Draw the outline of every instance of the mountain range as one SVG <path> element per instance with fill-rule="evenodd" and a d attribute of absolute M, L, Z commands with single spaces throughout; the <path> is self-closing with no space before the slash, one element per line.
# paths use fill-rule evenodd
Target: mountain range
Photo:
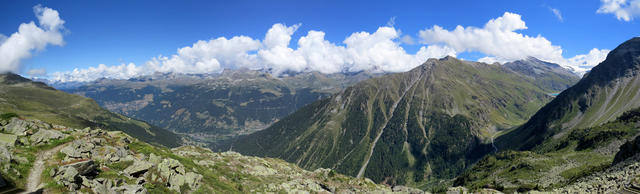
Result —
<path fill-rule="evenodd" d="M 299 108 L 305 105 L 334 93 L 351 84 L 378 75 L 365 72 L 346 74 L 322 74 L 317 72 L 299 73 L 291 73 L 283 77 L 274 77 L 267 73 L 251 70 L 243 69 L 241 70 L 227 70 L 220 74 L 158 74 L 125 80 L 111 79 L 102 79 L 87 83 L 83 83 L 73 87 L 66 87 L 63 91 L 92 98 L 108 110 L 149 122 L 153 124 L 187 136 L 193 141 L 209 144 L 213 148 L 221 142 L 241 134 L 248 134 L 263 129 Z"/>
<path fill-rule="evenodd" d="M 484 155 L 493 151 L 492 139 L 506 130 L 524 123 L 541 107 L 553 98 L 551 94 L 569 86 L 579 78 L 557 65 L 529 59 L 503 65 L 463 61 L 450 56 L 440 59 L 431 59 L 410 71 L 388 75 L 360 82 L 328 98 L 317 101 L 300 109 L 264 130 L 238 138 L 232 145 L 232 149 L 244 154 L 280 158 L 308 169 L 330 168 L 351 176 L 370 178 L 377 182 L 393 185 L 413 185 L 423 188 L 431 187 L 444 180 L 453 178 Z"/>
<path fill-rule="evenodd" d="M 230 70 L 220 74 L 157 74 L 125 80 L 103 79 L 88 83 L 75 83 L 60 87 L 70 94 L 10 73 L 0 75 L 0 169 L 10 187 L 30 191 L 41 189 L 51 192 L 78 191 L 100 193 L 114 191 L 138 193 L 209 192 L 376 192 L 423 193 L 412 187 L 435 192 L 517 192 L 542 191 L 560 193 L 588 192 L 603 193 L 640 191 L 640 101 L 640 38 L 632 38 L 611 51 L 605 60 L 581 78 L 558 65 L 531 58 L 500 64 L 491 64 L 461 60 L 454 57 L 431 59 L 407 72 L 381 75 L 364 72 L 350 74 L 292 73 L 278 78 L 264 72 L 247 70 Z M 217 153 L 198 146 L 187 146 L 193 139 L 205 146 L 231 151 Z"/>

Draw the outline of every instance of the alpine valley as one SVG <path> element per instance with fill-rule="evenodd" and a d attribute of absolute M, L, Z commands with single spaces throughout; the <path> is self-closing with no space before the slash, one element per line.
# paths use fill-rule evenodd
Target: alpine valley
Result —
<path fill-rule="evenodd" d="M 295 73 L 273 76 L 266 72 L 249 70 L 228 70 L 220 74 L 157 74 L 125 80 L 101 79 L 93 82 L 62 85 L 54 84 L 69 94 L 12 73 L 0 75 L 0 145 L 0 168 L 5 192 L 162 193 L 299 193 L 399 193 L 448 192 L 510 193 L 517 192 L 590 193 L 637 192 L 640 187 L 640 81 L 640 38 L 632 38 L 610 52 L 605 60 L 581 78 L 563 67 L 531 57 L 502 64 L 474 62 L 450 57 L 430 59 L 412 70 L 401 73 L 376 74 L 367 72 L 328 74 L 315 72 Z"/>
<path fill-rule="evenodd" d="M 640 4 L 640 0 L 486 1 L 259 1 L 90 1 L 0 0 L 0 190 L 0 194 L 357 194 L 484 194 L 521 193 L 586 194 L 590 193 L 640 194 Z"/>
<path fill-rule="evenodd" d="M 242 134 L 248 134 L 265 128 L 301 107 L 315 101 L 328 96 L 356 82 L 380 75 L 369 72 L 325 74 L 316 72 L 296 73 L 279 77 L 274 77 L 268 73 L 245 69 L 238 70 L 226 70 L 220 74 L 157 74 L 125 80 L 111 79 L 103 79 L 86 83 L 77 83 L 73 85 L 61 83 L 53 83 L 53 85 L 67 92 L 91 98 L 103 107 L 111 111 L 145 121 L 181 134 L 187 135 L 190 140 L 207 144 L 214 148 L 220 143 Z"/>

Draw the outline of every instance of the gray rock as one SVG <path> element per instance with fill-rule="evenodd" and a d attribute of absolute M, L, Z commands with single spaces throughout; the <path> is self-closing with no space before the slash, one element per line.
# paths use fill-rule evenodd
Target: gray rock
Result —
<path fill-rule="evenodd" d="M 6 146 L 4 146 L 0 145 L 0 163 L 3 163 L 11 161 L 12 156 L 10 151 L 8 150 Z"/>
<path fill-rule="evenodd" d="M 189 172 L 185 174 L 185 184 L 186 184 L 192 189 L 190 190 L 194 190 L 198 188 L 200 182 L 203 177 L 202 175 L 191 172 Z"/>
<path fill-rule="evenodd" d="M 146 194 L 147 192 L 147 191 L 143 186 L 133 184 L 135 185 L 124 185 L 116 188 L 115 190 L 126 194 Z"/>
<path fill-rule="evenodd" d="M 72 158 L 87 158 L 89 157 L 91 152 L 95 147 L 95 145 L 91 143 L 81 139 L 80 140 L 76 140 L 74 141 L 69 145 L 61 149 L 60 153 L 61 152 Z"/>
<path fill-rule="evenodd" d="M 0 133 L 0 146 L 3 146 L 14 147 L 17 141 L 18 137 L 17 135 L 11 134 L 4 134 Z"/>
<path fill-rule="evenodd" d="M 97 166 L 93 160 L 86 160 L 88 161 L 84 161 L 66 165 L 62 167 L 71 167 L 75 168 L 78 172 L 79 175 L 84 175 L 82 176 L 91 175 L 97 173 Z"/>
<path fill-rule="evenodd" d="M 168 180 L 168 185 L 170 189 L 176 191 L 180 191 L 180 187 L 186 184 L 193 188 L 197 188 L 201 179 L 202 179 L 202 175 L 197 174 L 192 172 L 186 173 L 184 166 L 178 161 L 170 158 L 167 158 L 162 160 L 158 165 L 158 170 L 160 175 L 163 179 Z"/>
<path fill-rule="evenodd" d="M 58 169 L 54 167 L 54 168 L 51 169 L 49 173 L 49 175 L 52 177 L 56 177 L 54 176 L 58 173 L 57 172 Z"/>
<path fill-rule="evenodd" d="M 150 162 L 157 165 L 158 164 L 162 161 L 161 157 L 154 155 L 156 154 L 151 153 L 149 157 L 149 162 Z"/>
<path fill-rule="evenodd" d="M 94 193 L 101 194 L 116 194 L 115 188 L 113 188 L 113 184 L 111 180 L 103 180 L 95 179 L 94 181 L 93 179 L 93 184 L 92 188 L 91 188 Z"/>
<path fill-rule="evenodd" d="M 135 160 L 134 163 L 125 169 L 124 170 L 125 173 L 131 176 L 138 177 L 148 171 L 153 165 L 152 163 L 145 161 L 139 160 Z"/>
<path fill-rule="evenodd" d="M 78 182 L 78 178 L 79 172 L 75 168 L 68 166 L 62 166 L 59 171 L 54 178 L 54 180 L 63 185 L 69 187 L 72 191 L 78 188 L 76 182 Z"/>
<path fill-rule="evenodd" d="M 392 189 L 393 192 L 403 193 L 412 194 L 424 194 L 425 192 L 421 190 L 414 188 L 403 186 L 394 186 Z"/>
<path fill-rule="evenodd" d="M 30 136 L 30 140 L 32 144 L 36 145 L 47 144 L 52 140 L 59 139 L 66 137 L 66 135 L 58 131 L 54 130 L 49 130 L 43 129 Z"/>
<path fill-rule="evenodd" d="M 22 145 L 30 145 L 29 140 L 29 138 L 25 136 L 21 137 L 18 138 L 18 143 L 20 143 Z"/>
<path fill-rule="evenodd" d="M 169 179 L 168 182 L 171 190 L 180 191 L 180 187 L 185 184 L 185 179 L 184 175 L 180 174 L 172 174 Z"/>
<path fill-rule="evenodd" d="M 20 136 L 23 136 L 27 135 L 27 130 L 29 130 L 29 123 L 25 120 L 20 119 L 15 117 L 13 117 L 9 122 L 9 123 L 2 127 L 2 131 L 6 132 Z"/>

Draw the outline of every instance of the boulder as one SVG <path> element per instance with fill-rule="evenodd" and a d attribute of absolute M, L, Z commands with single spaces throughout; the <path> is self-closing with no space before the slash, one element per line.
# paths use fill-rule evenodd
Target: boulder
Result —
<path fill-rule="evenodd" d="M 67 187 L 71 190 L 73 191 L 77 189 L 78 187 L 77 182 L 79 182 L 80 181 L 78 176 L 79 174 L 78 170 L 72 167 L 68 166 L 64 166 L 60 168 L 60 169 L 56 174 L 54 178 L 54 180 L 63 185 Z"/>
<path fill-rule="evenodd" d="M 79 175 L 86 176 L 92 176 L 97 175 L 97 166 L 93 160 L 86 160 L 88 161 L 83 161 L 63 166 L 63 167 L 67 167 L 66 166 L 75 168 L 78 172 Z"/>
<path fill-rule="evenodd" d="M 185 179 L 184 175 L 180 174 L 174 173 L 169 178 L 168 182 L 171 190 L 180 191 L 180 187 L 185 184 Z"/>
<path fill-rule="evenodd" d="M 29 123 L 25 120 L 20 119 L 15 117 L 14 117 L 9 121 L 10 122 L 2 127 L 2 131 L 6 132 L 20 136 L 24 136 L 27 135 L 27 130 L 29 130 Z"/>
<path fill-rule="evenodd" d="M 69 145 L 61 149 L 60 153 L 61 152 L 72 158 L 87 158 L 89 157 L 91 152 L 95 147 L 95 145 L 91 143 L 81 139 L 73 141 L 70 145 Z"/>
<path fill-rule="evenodd" d="M 159 172 L 162 177 L 167 179 L 173 174 L 179 173 L 179 170 L 176 169 L 181 169 L 183 174 L 184 172 L 184 168 L 180 162 L 174 159 L 169 158 L 165 158 L 159 165 L 158 163 L 158 168 Z"/>
<path fill-rule="evenodd" d="M 18 143 L 20 143 L 20 145 L 30 145 L 29 140 L 30 139 L 26 136 L 23 136 L 18 138 Z"/>
<path fill-rule="evenodd" d="M 12 156 L 10 151 L 8 150 L 6 146 L 4 146 L 0 145 L 0 163 L 3 163 L 11 161 Z"/>
<path fill-rule="evenodd" d="M 141 185 L 132 184 L 130 185 L 126 184 L 128 185 L 123 185 L 119 187 L 115 188 L 116 192 L 120 193 L 131 194 L 146 194 L 147 192 L 147 190 Z"/>
<path fill-rule="evenodd" d="M 162 160 L 158 165 L 158 170 L 160 175 L 164 180 L 168 180 L 168 185 L 170 189 L 176 191 L 180 191 L 180 187 L 184 185 L 188 185 L 193 189 L 197 188 L 201 179 L 202 179 L 202 175 L 197 174 L 192 172 L 187 173 L 183 165 L 179 161 L 169 158 L 167 158 Z"/>
<path fill-rule="evenodd" d="M 135 177 L 139 177 L 150 169 L 153 165 L 152 163 L 146 161 L 140 160 L 135 160 L 134 163 L 125 169 L 124 170 L 125 173 L 131 176 Z"/>
<path fill-rule="evenodd" d="M 394 186 L 392 189 L 393 192 L 401 193 L 414 194 L 424 194 L 425 192 L 421 190 L 414 188 L 403 186 Z"/>
<path fill-rule="evenodd" d="M 110 180 L 99 179 L 95 179 L 92 181 L 92 185 L 93 184 L 91 188 L 94 193 L 101 194 L 115 194 L 117 193 L 113 187 L 113 182 Z"/>
<path fill-rule="evenodd" d="M 18 137 L 17 135 L 11 134 L 4 134 L 0 133 L 0 146 L 14 147 L 17 141 Z"/>
<path fill-rule="evenodd" d="M 47 144 L 52 140 L 59 139 L 66 137 L 67 136 L 59 131 L 43 129 L 30 136 L 30 140 L 32 144 L 36 145 Z"/>
<path fill-rule="evenodd" d="M 162 158 L 158 156 L 154 155 L 156 154 L 151 153 L 149 157 L 149 162 L 150 162 L 157 165 L 158 164 L 162 161 Z"/>

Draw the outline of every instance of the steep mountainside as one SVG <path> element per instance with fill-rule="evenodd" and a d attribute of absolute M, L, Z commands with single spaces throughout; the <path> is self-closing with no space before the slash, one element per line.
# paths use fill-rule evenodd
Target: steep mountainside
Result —
<path fill-rule="evenodd" d="M 523 76 L 501 65 L 462 61 L 451 57 L 440 59 L 430 59 L 424 64 L 408 72 L 388 75 L 361 82 L 329 98 L 314 102 L 276 123 L 267 129 L 240 138 L 232 145 L 232 149 L 247 154 L 282 158 L 308 169 L 331 168 L 348 175 L 370 178 L 377 182 L 392 184 L 436 183 L 440 180 L 454 177 L 480 157 L 493 150 L 490 143 L 497 130 L 522 124 L 540 107 L 552 98 L 547 94 L 556 91 L 535 85 L 535 77 Z M 419 187 L 434 186 L 427 184 Z"/>
<path fill-rule="evenodd" d="M 640 38 L 636 37 L 625 42 L 609 53 L 605 61 L 595 67 L 575 85 L 562 92 L 552 101 L 540 110 L 525 124 L 512 132 L 498 138 L 497 145 L 502 148 L 530 149 L 541 143 L 546 139 L 569 134 L 571 129 L 594 127 L 615 119 L 626 111 L 640 106 Z"/>
<path fill-rule="evenodd" d="M 170 147 L 178 146 L 182 141 L 179 136 L 171 132 L 155 126 L 117 114 L 112 113 L 102 108 L 94 101 L 90 99 L 56 90 L 40 82 L 35 82 L 12 73 L 0 74 L 0 112 L 11 113 L 16 113 L 25 117 L 42 120 L 53 124 L 69 126 L 74 128 L 95 127 L 100 127 L 109 130 L 121 130 L 135 137 L 145 141 Z"/>
<path fill-rule="evenodd" d="M 515 191 L 524 192 L 532 189 L 548 191 L 562 188 L 579 180 L 586 176 L 607 168 L 614 162 L 622 161 L 638 153 L 638 142 L 624 143 L 640 133 L 640 109 L 635 109 L 625 113 L 617 119 L 600 126 L 582 129 L 575 129 L 565 136 L 550 139 L 539 145 L 532 151 L 505 151 L 483 158 L 454 181 L 455 186 L 464 186 L 471 189 L 484 188 L 493 188 L 507 193 Z"/>
<path fill-rule="evenodd" d="M 628 184 L 629 177 L 624 176 L 628 171 L 617 173 L 624 167 L 611 165 L 624 160 L 636 154 L 636 143 L 624 143 L 639 135 L 640 129 L 640 74 L 640 38 L 633 38 L 620 45 L 608 55 L 607 59 L 594 68 L 574 86 L 560 93 L 555 99 L 540 110 L 524 125 L 498 138 L 495 143 L 497 148 L 505 151 L 486 157 L 456 179 L 454 184 L 474 188 L 486 187 L 510 191 L 516 190 L 523 191 L 533 189 L 550 191 L 554 189 L 580 189 L 595 192 L 609 192 L 620 189 L 619 185 Z M 585 180 L 586 177 L 595 178 L 602 175 L 603 169 L 616 175 L 603 180 Z M 612 180 L 624 181 L 619 184 L 610 184 Z M 512 151 L 507 149 L 517 149 L 525 151 Z"/>
<path fill-rule="evenodd" d="M 273 78 L 270 74 L 257 71 L 252 71 L 246 70 L 228 70 L 219 75 L 196 75 L 160 74 L 133 79 L 123 80 L 102 79 L 73 89 L 66 89 L 65 91 L 93 98 L 102 106 L 112 111 L 149 122 L 156 125 L 206 141 L 215 141 L 240 134 L 247 134 L 267 127 L 274 122 L 307 104 L 334 93 L 355 82 L 369 78 L 375 75 L 364 72 L 356 74 L 335 74 L 327 75 L 314 72 L 296 74 L 279 78 Z"/>
<path fill-rule="evenodd" d="M 243 156 L 234 152 L 215 153 L 201 147 L 185 146 L 171 149 L 164 147 L 158 147 L 145 143 L 119 131 L 106 131 L 96 128 L 76 129 L 35 120 L 19 118 L 15 115 L 4 114 L 0 120 L 0 137 L 12 136 L 12 141 L 0 138 L 0 192 L 16 193 L 20 191 L 42 193 L 126 193 L 136 194 L 157 193 L 336 193 L 407 193 L 411 191 L 423 193 L 407 187 L 390 187 L 376 184 L 368 179 L 357 179 L 345 176 L 328 169 L 318 169 L 314 171 L 307 171 L 278 159 L 274 159 Z"/>

